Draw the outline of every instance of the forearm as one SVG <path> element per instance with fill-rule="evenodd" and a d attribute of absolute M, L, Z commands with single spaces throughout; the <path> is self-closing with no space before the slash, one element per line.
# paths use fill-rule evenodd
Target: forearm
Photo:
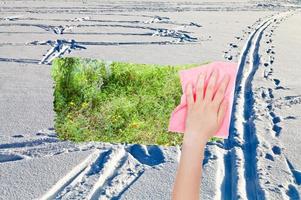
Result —
<path fill-rule="evenodd" d="M 194 200 L 199 199 L 200 184 L 202 171 L 202 164 L 204 153 L 205 143 L 196 143 L 196 141 L 189 141 L 184 139 L 181 154 L 180 161 L 176 178 L 173 191 L 173 200 L 180 200 L 189 199 Z"/>
<path fill-rule="evenodd" d="M 226 89 L 230 79 L 229 75 L 224 76 L 218 87 L 216 87 L 218 71 L 214 70 L 209 77 L 208 83 L 205 88 L 205 85 L 207 74 L 201 73 L 200 74 L 197 81 L 197 87 L 195 88 L 196 94 L 193 93 L 193 87 L 191 83 L 188 83 L 185 89 L 187 106 L 187 112 L 184 137 L 181 156 L 179 165 L 173 190 L 173 200 L 198 200 L 202 173 L 202 163 L 204 155 L 204 150 L 206 142 L 216 133 L 221 126 L 228 107 L 228 102 L 224 98 Z"/>

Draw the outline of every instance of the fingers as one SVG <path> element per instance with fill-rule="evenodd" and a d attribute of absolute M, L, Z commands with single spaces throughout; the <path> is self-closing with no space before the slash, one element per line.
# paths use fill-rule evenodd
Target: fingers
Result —
<path fill-rule="evenodd" d="M 193 105 L 194 101 L 193 93 L 193 89 L 192 86 L 189 82 L 186 87 L 186 98 L 188 107 L 191 107 L 189 106 Z"/>
<path fill-rule="evenodd" d="M 215 68 L 211 75 L 209 79 L 209 80 L 206 90 L 204 99 L 207 101 L 212 101 L 212 100 L 214 93 L 217 77 L 217 71 Z"/>
<path fill-rule="evenodd" d="M 229 75 L 225 75 L 222 80 L 214 96 L 213 102 L 218 106 L 220 105 L 223 99 L 228 85 L 230 80 L 230 76 Z"/>
<path fill-rule="evenodd" d="M 220 126 L 222 124 L 225 114 L 227 111 L 229 105 L 229 101 L 225 99 L 224 99 L 220 105 L 218 112 L 218 125 Z"/>
<path fill-rule="evenodd" d="M 204 88 L 205 82 L 204 84 L 205 80 L 205 75 L 204 73 L 200 73 L 198 77 L 197 84 L 196 97 L 196 101 L 198 102 L 203 100 L 204 96 Z"/>

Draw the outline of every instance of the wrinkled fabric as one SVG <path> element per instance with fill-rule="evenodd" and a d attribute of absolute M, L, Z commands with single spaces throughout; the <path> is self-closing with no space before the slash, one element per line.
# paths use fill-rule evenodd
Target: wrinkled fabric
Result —
<path fill-rule="evenodd" d="M 205 87 L 207 86 L 209 78 L 215 68 L 218 73 L 217 82 L 216 86 L 219 85 L 223 77 L 227 74 L 231 77 L 227 88 L 225 94 L 225 98 L 227 98 L 229 105 L 224 118 L 221 126 L 214 136 L 220 138 L 227 138 L 229 135 L 229 131 L 231 114 L 233 103 L 235 84 L 238 68 L 237 63 L 229 62 L 214 62 L 209 64 L 197 67 L 179 71 L 180 79 L 183 93 L 181 97 L 181 102 L 173 111 L 170 118 L 168 130 L 174 132 L 184 133 L 185 129 L 185 125 L 187 109 L 186 97 L 185 92 L 187 83 L 191 83 L 193 86 L 193 93 L 195 98 L 195 90 L 197 85 L 196 84 L 198 76 L 201 72 L 206 74 L 205 83 Z"/>

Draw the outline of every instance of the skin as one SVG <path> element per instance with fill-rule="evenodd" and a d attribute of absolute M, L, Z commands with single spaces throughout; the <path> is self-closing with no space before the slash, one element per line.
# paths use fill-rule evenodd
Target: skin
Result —
<path fill-rule="evenodd" d="M 173 189 L 172 198 L 174 200 L 200 200 L 200 187 L 202 171 L 202 163 L 204 156 L 204 150 L 207 142 L 217 131 L 221 125 L 229 104 L 224 98 L 225 92 L 230 79 L 230 76 L 224 76 L 220 84 L 217 87 L 217 82 L 218 72 L 214 70 L 209 79 L 207 87 L 204 86 L 206 75 L 201 73 L 198 78 L 195 99 L 193 95 L 193 88 L 191 84 L 188 84 L 186 88 L 187 108 L 186 126 L 184 136 L 180 160 Z"/>

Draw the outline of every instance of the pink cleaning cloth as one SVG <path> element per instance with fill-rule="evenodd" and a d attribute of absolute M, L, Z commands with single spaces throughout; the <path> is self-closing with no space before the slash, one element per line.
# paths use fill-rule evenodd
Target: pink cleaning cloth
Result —
<path fill-rule="evenodd" d="M 231 77 L 227 88 L 225 94 L 225 98 L 227 98 L 229 105 L 221 126 L 217 132 L 215 133 L 215 137 L 222 138 L 227 138 L 229 134 L 230 121 L 233 102 L 235 85 L 236 78 L 238 67 L 236 63 L 228 62 L 214 62 L 209 64 L 198 67 L 193 68 L 179 71 L 180 79 L 182 87 L 183 95 L 182 94 L 180 105 L 177 106 L 172 113 L 169 123 L 168 131 L 175 132 L 184 133 L 185 129 L 185 125 L 187 109 L 185 90 L 188 83 L 192 84 L 194 89 L 193 92 L 195 96 L 195 92 L 196 84 L 198 76 L 201 72 L 206 74 L 205 87 L 207 86 L 210 76 L 214 69 L 217 69 L 218 75 L 217 81 L 217 85 L 219 85 L 223 77 L 227 74 Z"/>

